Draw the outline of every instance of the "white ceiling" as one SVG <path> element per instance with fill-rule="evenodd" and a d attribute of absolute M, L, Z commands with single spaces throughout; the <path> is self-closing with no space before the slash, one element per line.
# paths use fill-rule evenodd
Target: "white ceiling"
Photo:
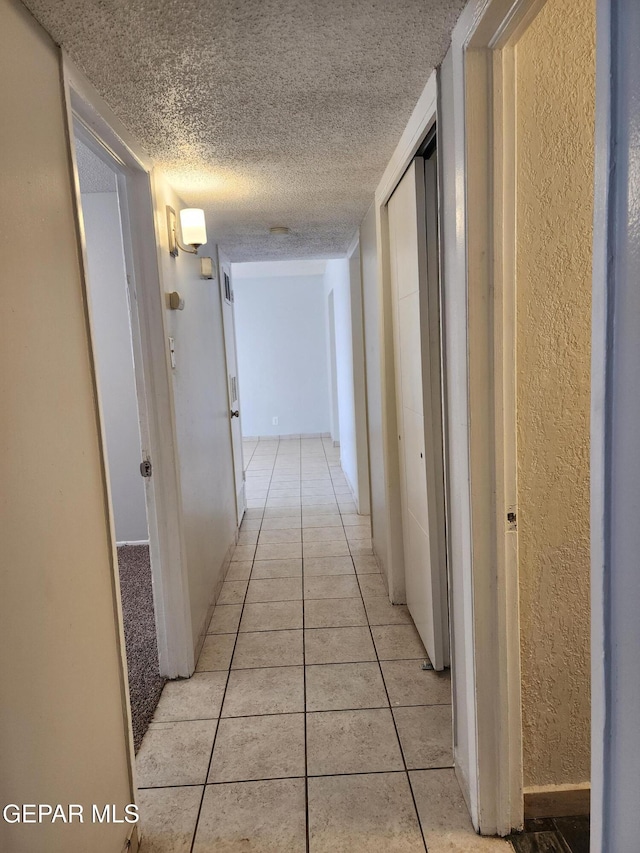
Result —
<path fill-rule="evenodd" d="M 26 5 L 81 68 L 122 121 L 139 140 L 187 204 L 206 208 L 209 232 L 224 246 L 233 261 L 333 257 L 344 254 L 370 203 L 377 184 L 432 69 L 440 63 L 446 51 L 452 28 L 466 0 L 26 0 Z M 292 233 L 285 239 L 268 235 L 270 225 L 288 225 Z"/>

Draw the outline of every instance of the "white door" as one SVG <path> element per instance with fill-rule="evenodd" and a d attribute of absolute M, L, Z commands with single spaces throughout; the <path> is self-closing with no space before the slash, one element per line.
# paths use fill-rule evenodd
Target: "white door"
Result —
<path fill-rule="evenodd" d="M 428 274 L 425 176 L 425 160 L 416 157 L 388 202 L 396 394 L 406 590 L 408 607 L 435 669 L 440 670 L 449 665 L 448 607 L 447 600 L 441 398 L 439 292 L 436 269 L 430 280 Z M 434 177 L 435 171 L 430 163 L 429 174 Z M 433 216 L 437 208 L 434 203 L 431 207 Z"/>
<path fill-rule="evenodd" d="M 220 254 L 219 261 L 219 280 L 223 320 L 227 373 L 229 413 L 232 441 L 238 525 L 240 525 L 246 508 L 245 483 L 238 376 L 232 280 L 231 275 L 231 264 Z"/>

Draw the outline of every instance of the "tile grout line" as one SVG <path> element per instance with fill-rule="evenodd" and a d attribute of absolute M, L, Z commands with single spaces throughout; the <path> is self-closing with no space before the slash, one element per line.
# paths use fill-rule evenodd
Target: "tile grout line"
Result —
<path fill-rule="evenodd" d="M 356 578 L 367 620 L 367 624 L 376 657 L 378 668 L 389 706 L 389 713 L 391 717 L 404 769 L 405 777 L 410 792 L 415 814 L 423 844 L 425 853 L 428 853 L 426 842 L 422 825 L 420 819 L 416 801 L 408 770 L 405 756 L 398 730 L 389 694 L 381 665 L 377 648 L 371 627 L 369 616 L 360 584 L 360 580 L 356 571 Z M 346 530 L 343 523 L 344 534 L 346 539 Z M 355 559 L 354 562 L 354 572 L 355 570 Z M 342 512 L 340 516 L 342 521 Z"/>
<path fill-rule="evenodd" d="M 303 673 L 304 707 L 304 750 L 305 772 L 305 841 L 307 853 L 310 851 L 310 830 L 309 807 L 309 778 L 308 753 L 307 708 L 306 657 L 306 640 L 305 636 L 306 620 L 305 596 L 304 547 L 302 521 L 302 484 L 303 480 L 302 467 L 302 445 L 301 448 L 300 462 L 301 504 L 300 530 L 301 542 L 302 607 Z"/>
<path fill-rule="evenodd" d="M 233 658 L 236 650 L 245 603 L 249 584 L 247 583 L 239 620 L 229 664 L 225 685 L 220 705 L 220 712 L 217 719 L 215 732 L 204 781 L 202 794 L 194 827 L 193 835 L 189 853 L 193 853 L 200 819 L 213 759 L 214 752 L 221 723 L 223 710 L 232 669 Z M 255 551 L 249 578 L 250 580 L 255 560 Z M 263 510 L 260 527 L 258 532 L 260 533 L 264 516 Z"/>

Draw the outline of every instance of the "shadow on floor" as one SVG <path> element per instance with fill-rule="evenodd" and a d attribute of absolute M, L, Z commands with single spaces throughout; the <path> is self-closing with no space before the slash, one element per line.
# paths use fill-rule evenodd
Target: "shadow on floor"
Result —
<path fill-rule="evenodd" d="M 119 573 L 127 662 L 134 745 L 137 752 L 158 703 L 165 681 L 159 674 L 159 669 L 149 549 L 148 545 L 129 545 L 118 547 Z"/>
<path fill-rule="evenodd" d="M 590 831 L 589 818 L 584 816 L 574 817 L 539 819 L 532 819 L 525 822 L 525 832 L 509 836 L 509 840 L 517 853 L 589 853 Z"/>

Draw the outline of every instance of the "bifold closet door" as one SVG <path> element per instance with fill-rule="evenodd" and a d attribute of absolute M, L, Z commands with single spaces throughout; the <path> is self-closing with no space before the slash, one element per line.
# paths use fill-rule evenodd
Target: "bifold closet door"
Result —
<path fill-rule="evenodd" d="M 449 663 L 448 613 L 446 567 L 442 433 L 439 298 L 436 264 L 428 263 L 427 240 L 427 198 L 436 188 L 425 191 L 425 160 L 418 156 L 408 169 L 388 202 L 390 266 L 392 293 L 397 416 L 406 590 L 408 607 L 435 669 L 444 669 Z M 435 170 L 429 166 L 426 173 L 435 179 Z M 437 215 L 437 205 L 430 205 L 433 216 Z"/>

